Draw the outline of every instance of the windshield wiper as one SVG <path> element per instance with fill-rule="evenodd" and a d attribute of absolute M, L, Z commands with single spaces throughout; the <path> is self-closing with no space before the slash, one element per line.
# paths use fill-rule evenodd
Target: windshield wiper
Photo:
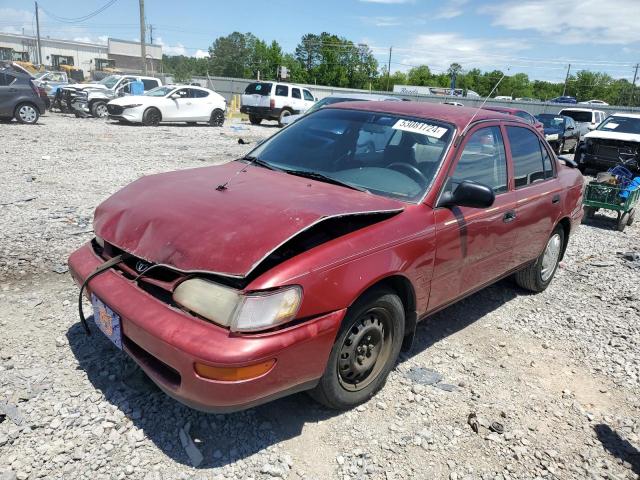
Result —
<path fill-rule="evenodd" d="M 283 171 L 289 174 L 312 179 L 341 186 L 355 190 L 363 192 L 370 193 L 367 189 L 362 187 L 351 184 L 323 174 L 318 172 L 302 170 L 295 170 L 283 169 Z"/>
<path fill-rule="evenodd" d="M 249 165 L 255 164 L 271 170 L 277 171 L 281 171 L 283 170 L 279 168 L 274 166 L 267 162 L 258 158 L 258 157 L 250 155 L 247 155 L 243 157 L 242 156 L 241 160 L 245 160 L 249 162 Z"/>

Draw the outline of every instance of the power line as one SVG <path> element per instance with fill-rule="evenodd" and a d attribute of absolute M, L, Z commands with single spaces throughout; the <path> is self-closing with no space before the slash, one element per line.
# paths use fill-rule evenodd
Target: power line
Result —
<path fill-rule="evenodd" d="M 41 7 L 40 7 L 42 11 L 46 13 L 49 17 L 56 21 L 63 23 L 78 23 L 83 22 L 92 18 L 96 16 L 104 11 L 119 0 L 109 0 L 107 3 L 100 7 L 96 10 L 88 14 L 81 17 L 71 18 L 61 17 L 56 15 Z"/>

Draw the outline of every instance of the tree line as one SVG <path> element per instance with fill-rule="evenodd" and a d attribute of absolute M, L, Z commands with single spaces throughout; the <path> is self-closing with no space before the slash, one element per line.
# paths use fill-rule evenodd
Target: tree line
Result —
<path fill-rule="evenodd" d="M 208 75 L 251 79 L 277 80 L 280 66 L 287 67 L 290 82 L 383 91 L 392 90 L 394 85 L 450 87 L 452 72 L 456 77 L 456 87 L 474 91 L 483 96 L 488 96 L 498 81 L 504 76 L 493 95 L 506 95 L 515 98 L 524 97 L 546 100 L 565 94 L 576 97 L 578 101 L 599 99 L 611 104 L 640 106 L 640 94 L 627 79 L 615 79 L 606 73 L 581 70 L 569 76 L 566 82 L 552 82 L 530 79 L 527 74 L 521 73 L 506 75 L 501 70 L 483 71 L 477 68 L 465 71 L 460 64 L 452 63 L 447 72 L 432 72 L 427 65 L 415 66 L 406 71 L 396 71 L 388 74 L 386 65 L 380 65 L 367 45 L 354 43 L 346 38 L 326 32 L 304 35 L 293 52 L 285 53 L 277 41 L 267 42 L 250 33 L 234 32 L 226 36 L 218 37 L 209 48 L 209 57 L 197 58 L 185 56 L 163 56 L 164 71 L 172 75 L 176 81 L 188 81 L 191 77 Z"/>

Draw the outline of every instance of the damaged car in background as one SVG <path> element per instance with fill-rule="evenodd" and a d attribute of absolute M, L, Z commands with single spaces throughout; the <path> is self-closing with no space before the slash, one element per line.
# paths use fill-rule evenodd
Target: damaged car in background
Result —
<path fill-rule="evenodd" d="M 609 117 L 594 130 L 585 135 L 578 148 L 575 157 L 575 161 L 582 172 L 592 169 L 604 171 L 623 162 L 628 168 L 640 172 L 640 114 L 634 113 L 616 113 Z"/>
<path fill-rule="evenodd" d="M 415 102 L 349 102 L 325 107 L 301 119 L 266 140 L 241 159 L 223 165 L 145 176 L 108 198 L 96 209 L 94 221 L 95 238 L 69 256 L 70 273 L 80 286 L 79 317 L 87 332 L 95 330 L 84 318 L 83 298 L 92 301 L 95 324 L 115 345 L 132 357 L 153 381 L 169 395 L 195 409 L 224 412 L 247 408 L 293 392 L 308 390 L 315 399 L 332 408 L 345 409 L 366 401 L 382 388 L 401 351 L 410 348 L 417 322 L 509 274 L 524 288 L 538 293 L 550 285 L 570 238 L 582 217 L 583 175 L 559 161 L 538 131 L 519 119 L 491 111 Z M 365 137 L 376 147 L 361 146 Z"/>
<path fill-rule="evenodd" d="M 76 113 L 80 116 L 91 116 L 99 118 L 104 118 L 108 116 L 107 103 L 116 98 L 136 93 L 140 94 L 162 85 L 162 80 L 152 77 L 129 75 L 109 75 L 98 82 L 74 84 L 65 86 L 58 90 L 56 101 L 66 111 Z M 135 82 L 142 85 L 141 92 L 132 92 L 132 86 Z"/>

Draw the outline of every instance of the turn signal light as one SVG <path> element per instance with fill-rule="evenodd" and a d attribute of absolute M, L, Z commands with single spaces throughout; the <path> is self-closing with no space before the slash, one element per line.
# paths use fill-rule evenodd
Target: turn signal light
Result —
<path fill-rule="evenodd" d="M 272 369 L 275 364 L 276 360 L 272 359 L 267 361 L 252 365 L 241 367 L 216 367 L 195 362 L 194 368 L 197 374 L 204 378 L 219 381 L 225 381 L 229 382 L 246 380 L 256 378 L 266 373 Z"/>

